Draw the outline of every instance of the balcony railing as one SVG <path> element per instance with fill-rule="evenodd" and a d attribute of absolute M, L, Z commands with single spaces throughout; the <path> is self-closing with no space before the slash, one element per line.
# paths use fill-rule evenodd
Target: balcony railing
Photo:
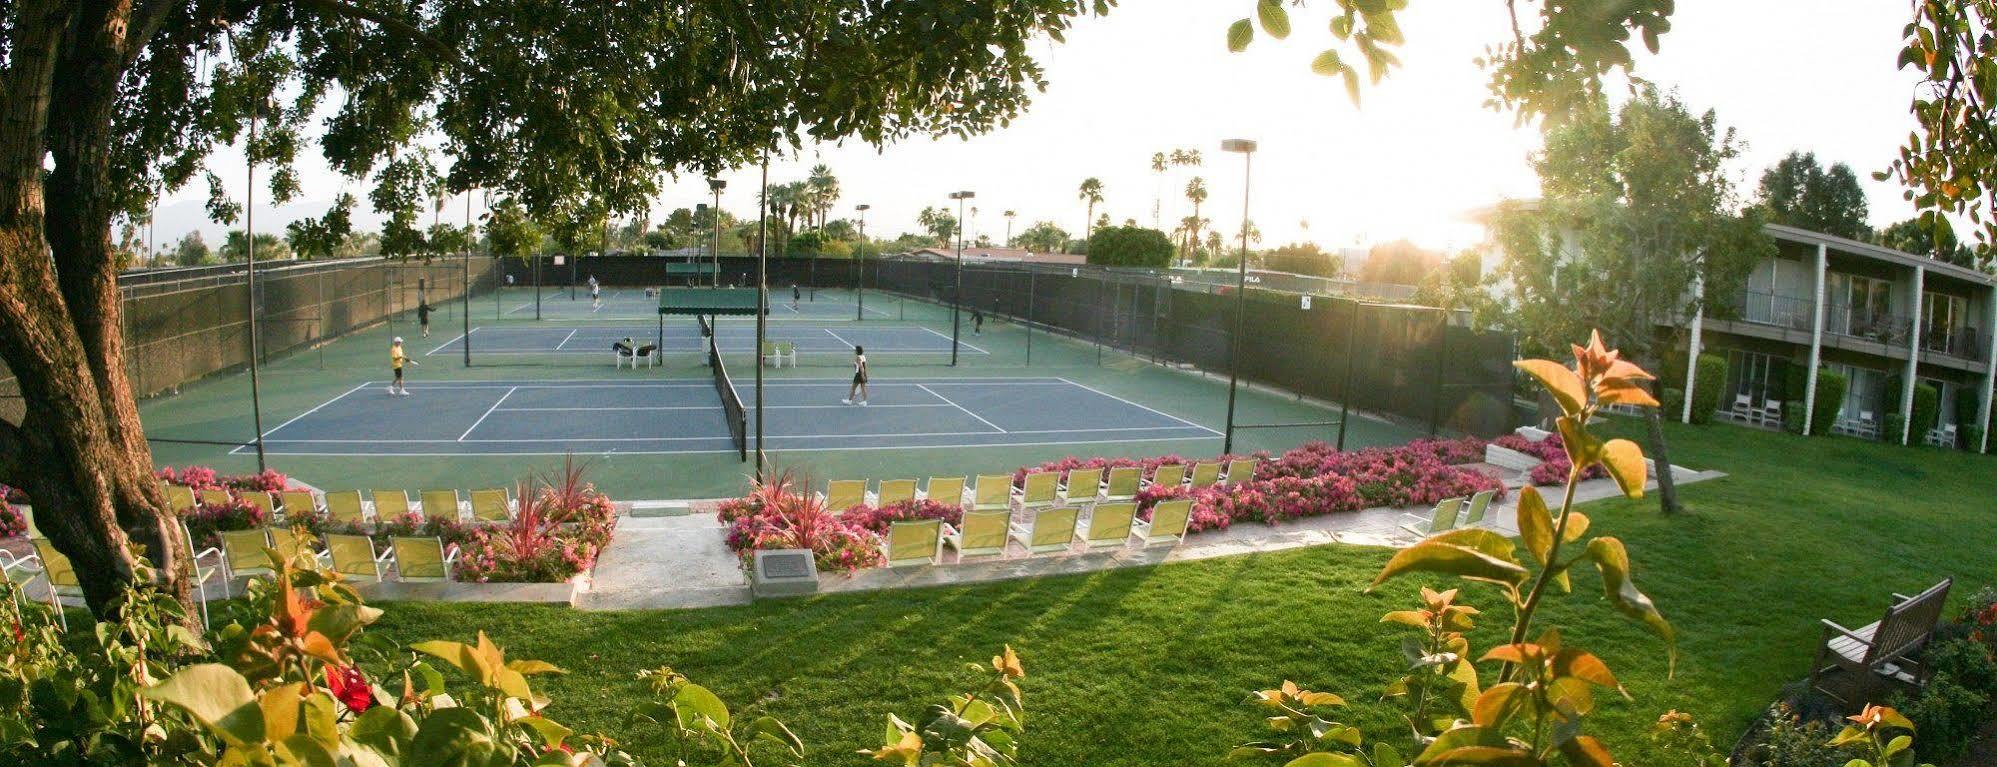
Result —
<path fill-rule="evenodd" d="M 1809 298 L 1750 291 L 1744 291 L 1735 304 L 1735 308 L 1742 321 L 1809 332 L 1812 328 L 1812 302 Z"/>
<path fill-rule="evenodd" d="M 1841 305 L 1833 305 L 1826 308 L 1825 326 L 1827 333 L 1877 342 L 1884 345 L 1903 347 L 1908 343 L 1913 321 L 1907 317 Z"/>
<path fill-rule="evenodd" d="M 1966 326 L 1927 328 L 1922 340 L 1923 351 L 1944 354 L 1970 361 L 1983 361 L 1987 350 L 1987 343 L 1975 327 Z"/>

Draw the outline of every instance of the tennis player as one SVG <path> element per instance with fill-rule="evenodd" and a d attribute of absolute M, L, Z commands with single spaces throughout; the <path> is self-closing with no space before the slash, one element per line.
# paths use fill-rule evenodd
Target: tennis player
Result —
<path fill-rule="evenodd" d="M 390 352 L 391 361 L 393 372 L 393 381 L 388 390 L 391 395 L 398 396 L 408 396 L 404 378 L 404 365 L 419 365 L 415 360 L 409 358 L 404 351 L 404 340 L 400 337 L 395 337 L 392 342 Z"/>
<path fill-rule="evenodd" d="M 848 398 L 842 400 L 842 404 L 854 405 L 857 394 L 858 404 L 863 407 L 867 405 L 868 391 L 867 385 L 869 380 L 868 365 L 863 346 L 855 346 L 854 374 Z"/>
<path fill-rule="evenodd" d="M 600 285 L 595 277 L 591 275 L 588 280 L 592 302 L 593 311 L 601 308 L 601 290 Z"/>

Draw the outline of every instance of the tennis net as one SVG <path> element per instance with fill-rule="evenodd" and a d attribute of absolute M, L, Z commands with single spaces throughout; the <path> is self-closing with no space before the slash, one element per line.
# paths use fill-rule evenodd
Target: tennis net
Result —
<path fill-rule="evenodd" d="M 708 346 L 708 358 L 717 392 L 720 398 L 730 433 L 741 459 L 747 461 L 747 444 L 746 411 L 742 402 L 733 385 L 717 347 L 710 336 Z"/>

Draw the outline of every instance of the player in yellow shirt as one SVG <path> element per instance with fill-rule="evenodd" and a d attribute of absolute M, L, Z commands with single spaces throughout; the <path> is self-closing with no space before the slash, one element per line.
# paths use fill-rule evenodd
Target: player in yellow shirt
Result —
<path fill-rule="evenodd" d="M 391 345 L 390 354 L 394 378 L 392 383 L 388 390 L 391 395 L 409 396 L 404 380 L 404 365 L 419 365 L 415 360 L 409 358 L 404 351 L 404 340 L 400 337 L 395 337 Z"/>

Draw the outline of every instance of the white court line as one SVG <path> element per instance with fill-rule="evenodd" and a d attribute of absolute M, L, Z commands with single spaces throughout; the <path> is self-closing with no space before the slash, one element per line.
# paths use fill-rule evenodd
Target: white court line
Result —
<path fill-rule="evenodd" d="M 858 348 L 856 345 L 840 336 L 830 328 L 820 328 L 826 333 L 841 343 L 846 345 L 850 349 L 854 349 Z"/>
<path fill-rule="evenodd" d="M 456 440 L 463 443 L 467 437 L 493 412 L 498 409 L 500 404 L 502 403 L 516 391 L 516 389 L 509 389 Z"/>
<path fill-rule="evenodd" d="M 261 436 L 266 440 L 274 433 L 354 393 L 363 390 L 374 383 L 370 382 L 364 382 L 349 390 L 303 412 L 263 432 Z M 231 450 L 229 454 L 238 454 L 245 446 L 239 445 Z"/>
<path fill-rule="evenodd" d="M 622 379 L 569 379 L 538 382 L 504 381 L 428 381 L 410 386 L 411 390 L 466 388 L 515 388 L 528 389 L 551 388 L 712 388 L 711 380 L 707 378 L 674 378 L 651 381 L 634 381 Z M 870 386 L 904 387 L 925 385 L 961 385 L 975 384 L 1033 386 L 1080 386 L 1061 378 L 1002 377 L 982 377 L 978 378 L 920 379 L 890 379 L 871 381 Z M 850 381 L 850 377 L 804 377 L 766 380 L 765 386 L 816 386 L 837 384 L 842 385 Z"/>
<path fill-rule="evenodd" d="M 1134 402 L 1130 400 L 1103 392 L 1097 389 L 1062 378 L 1061 380 L 1069 384 L 1103 396 L 1111 398 L 1153 413 L 1203 430 L 1216 436 L 1225 436 L 1220 432 L 1205 426 L 1171 414 Z"/>
<path fill-rule="evenodd" d="M 959 410 L 996 430 L 1000 433 L 1007 433 L 1007 430 L 988 420 L 931 389 L 927 386 L 918 384 L 918 388 L 940 399 Z"/>
<path fill-rule="evenodd" d="M 483 326 L 479 326 L 467 331 L 429 351 L 423 356 L 431 356 L 448 347 L 452 344 L 467 338 L 470 333 L 479 331 Z"/>
<path fill-rule="evenodd" d="M 553 349 L 556 351 L 561 351 L 564 346 L 581 330 L 577 328 L 571 330 L 565 338 Z"/>
<path fill-rule="evenodd" d="M 964 341 L 959 340 L 957 344 L 976 353 L 983 354 L 990 354 L 986 350 Z M 916 329 L 928 332 L 949 341 L 949 336 L 945 335 L 934 329 L 926 327 L 917 327 Z"/>
<path fill-rule="evenodd" d="M 729 439 L 726 434 L 697 436 L 492 438 L 451 440 L 435 439 L 390 440 L 386 439 L 295 439 L 278 441 L 299 444 L 501 444 L 524 443 L 610 443 L 711 441 Z M 836 439 L 859 438 L 995 436 L 1003 434 L 1058 434 L 1123 433 L 1135 431 L 1158 431 L 1184 429 L 1180 426 L 1160 426 L 1156 427 L 1108 427 L 1097 429 L 1054 429 L 989 432 L 959 431 L 769 435 L 769 439 Z M 1008 446 L 1016 443 L 1001 442 L 984 445 L 989 447 Z M 1188 439 L 1210 437 L 1182 437 Z"/>
<path fill-rule="evenodd" d="M 683 410 L 710 411 L 716 409 L 710 405 L 699 406 L 628 406 L 584 407 L 527 407 L 503 408 L 503 412 L 584 412 L 613 413 L 627 411 L 668 411 Z M 806 409 L 847 409 L 853 407 L 849 405 L 763 405 L 765 410 Z M 945 408 L 951 406 L 946 404 L 873 404 L 869 408 Z"/>
<path fill-rule="evenodd" d="M 957 450 L 1002 447 L 1063 446 L 1086 444 L 1118 444 L 1148 442 L 1181 442 L 1194 438 L 1182 437 L 1120 437 L 1115 439 L 1091 442 L 1057 441 L 960 444 L 859 446 L 768 448 L 774 452 L 810 453 L 870 450 L 913 450 L 944 449 Z M 267 444 L 267 452 L 276 455 L 331 457 L 493 457 L 558 456 L 572 454 L 574 450 L 552 451 L 404 452 L 382 453 L 295 451 L 272 449 Z M 732 444 L 723 449 L 698 449 L 629 451 L 609 450 L 597 454 L 626 456 L 708 454 L 732 454 L 736 452 Z"/>

